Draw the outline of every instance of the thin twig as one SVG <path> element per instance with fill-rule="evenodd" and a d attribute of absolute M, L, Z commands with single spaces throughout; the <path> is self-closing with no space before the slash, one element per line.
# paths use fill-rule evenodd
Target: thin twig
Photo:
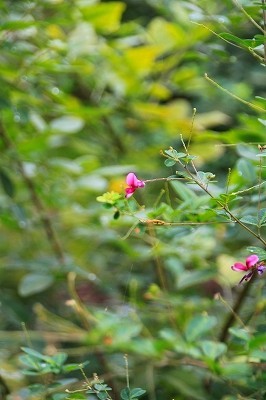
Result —
<path fill-rule="evenodd" d="M 219 340 L 222 342 L 226 342 L 227 341 L 228 333 L 229 329 L 237 318 L 235 317 L 238 316 L 238 312 L 240 309 L 249 291 L 254 280 L 256 275 L 254 273 L 250 280 L 246 283 L 245 284 L 242 290 L 239 295 L 236 299 L 231 311 L 222 328 L 219 336 Z"/>
<path fill-rule="evenodd" d="M 207 73 L 205 73 L 205 77 L 207 81 L 208 81 L 221 90 L 230 96 L 246 105 L 251 108 L 261 112 L 266 112 L 266 110 L 261 107 L 256 105 L 241 98 L 229 91 L 220 85 L 215 81 L 209 77 Z"/>

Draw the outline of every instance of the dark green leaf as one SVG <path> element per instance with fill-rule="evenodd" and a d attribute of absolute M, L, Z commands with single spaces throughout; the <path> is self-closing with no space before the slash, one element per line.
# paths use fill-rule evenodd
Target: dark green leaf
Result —
<path fill-rule="evenodd" d="M 124 400 L 131 400 L 130 393 L 130 389 L 128 388 L 124 388 L 120 393 L 121 399 Z"/>
<path fill-rule="evenodd" d="M 131 397 L 132 399 L 137 398 L 141 396 L 146 393 L 146 390 L 144 390 L 140 388 L 135 388 L 131 389 Z"/>
<path fill-rule="evenodd" d="M 3 189 L 8 196 L 12 198 L 13 198 L 15 193 L 14 186 L 10 178 L 6 172 L 1 169 L 0 170 L 0 179 Z"/>

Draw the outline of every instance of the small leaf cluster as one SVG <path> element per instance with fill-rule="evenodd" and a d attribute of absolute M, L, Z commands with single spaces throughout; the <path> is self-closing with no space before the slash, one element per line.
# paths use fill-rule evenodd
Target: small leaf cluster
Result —
<path fill-rule="evenodd" d="M 80 369 L 80 364 L 64 364 L 68 357 L 67 353 L 57 353 L 51 356 L 45 355 L 33 349 L 26 347 L 21 348 L 25 354 L 20 355 L 19 359 L 23 366 L 23 374 L 28 375 L 37 376 L 47 374 L 53 374 L 57 375 L 63 373 L 67 373 L 76 370 Z"/>

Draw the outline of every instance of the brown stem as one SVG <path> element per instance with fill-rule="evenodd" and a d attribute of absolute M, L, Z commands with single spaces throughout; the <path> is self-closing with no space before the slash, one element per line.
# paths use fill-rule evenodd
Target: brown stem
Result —
<path fill-rule="evenodd" d="M 247 282 L 240 293 L 237 297 L 230 313 L 223 326 L 220 334 L 219 339 L 222 342 L 226 342 L 228 335 L 228 333 L 229 329 L 237 318 L 237 314 L 241 307 L 248 293 L 255 278 L 255 273 L 254 273 L 250 280 Z"/>

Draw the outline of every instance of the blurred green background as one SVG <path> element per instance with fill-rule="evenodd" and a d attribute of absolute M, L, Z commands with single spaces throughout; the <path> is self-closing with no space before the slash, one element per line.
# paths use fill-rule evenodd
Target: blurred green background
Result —
<path fill-rule="evenodd" d="M 126 173 L 133 171 L 143 180 L 175 174 L 175 168 L 167 169 L 159 152 L 172 146 L 182 151 L 180 133 L 186 142 L 191 134 L 193 110 L 197 108 L 189 153 L 197 155 L 196 168 L 216 174 L 216 181 L 211 188 L 217 196 L 225 191 L 229 168 L 231 169 L 230 190 L 235 192 L 250 188 L 265 179 L 265 168 L 258 169 L 257 145 L 265 143 L 265 66 L 263 62 L 263 33 L 251 22 L 252 17 L 262 27 L 263 9 L 261 2 L 241 1 L 250 18 L 232 1 L 129 0 L 125 1 L 63 0 L 1 1 L 0 6 L 0 184 L 0 278 L 1 286 L 0 353 L 1 399 L 36 399 L 97 398 L 92 394 L 66 394 L 63 390 L 82 387 L 81 371 L 70 372 L 70 382 L 61 370 L 53 374 L 25 375 L 27 366 L 21 357 L 21 345 L 49 355 L 65 352 L 72 363 L 90 362 L 84 367 L 88 378 L 96 372 L 114 389 L 113 399 L 125 385 L 124 353 L 128 354 L 130 379 L 133 386 L 148 390 L 144 397 L 150 400 L 265 399 L 265 369 L 260 364 L 266 361 L 265 304 L 263 277 L 251 291 L 228 342 L 219 341 L 219 335 L 233 300 L 240 289 L 234 287 L 241 277 L 229 268 L 233 263 L 246 257 L 245 246 L 259 246 L 258 241 L 233 224 L 149 227 L 138 224 L 133 214 L 114 219 L 114 211 L 95 200 L 104 192 L 124 192 Z M 129 215 L 139 211 L 141 217 L 175 221 L 213 222 L 218 213 L 207 195 L 185 184 L 165 185 L 159 182 L 148 185 L 128 201 Z M 238 197 L 232 207 L 241 218 L 257 211 L 259 193 L 251 190 Z M 255 106 L 251 107 L 232 97 L 206 79 L 205 73 L 225 89 Z M 260 207 L 265 207 L 265 187 L 260 193 Z M 50 390 L 56 380 L 58 387 Z"/>

